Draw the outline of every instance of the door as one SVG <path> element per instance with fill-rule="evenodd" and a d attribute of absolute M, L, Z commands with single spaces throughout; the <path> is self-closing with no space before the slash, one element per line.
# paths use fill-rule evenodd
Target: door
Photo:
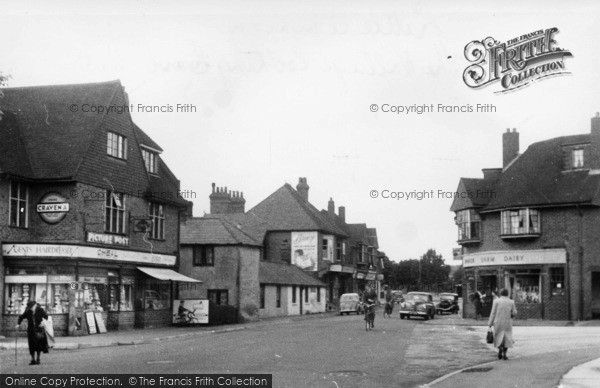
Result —
<path fill-rule="evenodd" d="M 600 272 L 592 272 L 592 299 L 591 303 L 592 315 L 593 318 L 600 318 Z"/>

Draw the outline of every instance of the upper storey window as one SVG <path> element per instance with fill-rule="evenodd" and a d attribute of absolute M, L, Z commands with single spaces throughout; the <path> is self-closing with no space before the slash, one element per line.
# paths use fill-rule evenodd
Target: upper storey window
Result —
<path fill-rule="evenodd" d="M 121 159 L 127 159 L 127 138 L 112 132 L 107 132 L 107 154 L 114 157 Z"/>
<path fill-rule="evenodd" d="M 144 149 L 142 149 L 142 155 L 146 169 L 149 173 L 157 174 L 158 170 L 157 167 L 158 155 L 154 152 Z"/>
<path fill-rule="evenodd" d="M 526 208 L 524 209 L 510 210 L 502 212 L 502 235 L 509 236 L 538 235 L 540 232 L 540 214 L 538 210 Z"/>
<path fill-rule="evenodd" d="M 457 211 L 456 223 L 458 227 L 458 241 L 463 241 L 474 240 L 479 241 L 481 237 L 480 216 L 476 211 L 472 209 Z"/>

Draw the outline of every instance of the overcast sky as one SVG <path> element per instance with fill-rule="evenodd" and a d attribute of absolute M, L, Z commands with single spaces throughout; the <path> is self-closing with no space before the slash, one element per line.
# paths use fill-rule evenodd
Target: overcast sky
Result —
<path fill-rule="evenodd" d="M 182 189 L 195 192 L 194 206 L 197 217 L 208 211 L 211 183 L 244 192 L 247 210 L 287 182 L 295 186 L 299 177 L 308 177 L 310 202 L 322 210 L 331 196 L 337 205 L 346 206 L 347 222 L 364 222 L 378 230 L 380 248 L 394 261 L 417 257 L 432 247 L 450 261 L 458 232 L 449 209 L 453 199 L 438 197 L 438 191 L 455 192 L 460 177 L 482 177 L 481 168 L 502 167 L 501 134 L 509 127 L 520 131 L 522 153 L 530 143 L 558 136 L 589 132 L 591 115 L 600 110 L 599 74 L 600 46 L 594 43 L 600 34 L 599 6 L 591 2 L 516 2 L 493 9 L 481 2 L 440 1 L 372 2 L 342 1 L 139 2 L 107 1 L 87 6 L 72 2 L 40 3 L 34 11 L 19 4 L 2 6 L 0 71 L 13 75 L 10 86 L 82 83 L 120 79 L 135 106 L 192 104 L 197 112 L 150 113 L 133 110 L 132 117 L 164 150 L 162 157 L 181 182 Z M 464 56 L 464 45 L 490 36 L 501 42 L 532 32 L 557 26 L 556 44 L 574 54 L 565 60 L 567 76 L 551 77 L 512 93 L 496 94 L 498 84 L 475 90 L 464 85 L 462 73 L 469 64 Z M 497 112 L 398 114 L 371 111 L 371 105 L 464 105 L 493 104 Z M 402 200 L 380 198 L 385 189 L 393 192 L 434 191 L 434 198 Z M 370 198 L 372 189 L 381 193 L 377 199 Z"/>

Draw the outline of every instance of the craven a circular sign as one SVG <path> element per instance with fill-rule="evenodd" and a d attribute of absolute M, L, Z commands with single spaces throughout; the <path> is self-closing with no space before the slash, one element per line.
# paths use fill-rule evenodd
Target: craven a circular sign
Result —
<path fill-rule="evenodd" d="M 69 210 L 69 204 L 63 196 L 55 192 L 51 192 L 44 195 L 36 207 L 37 212 L 42 219 L 44 221 L 50 224 L 56 224 L 63 220 Z"/>

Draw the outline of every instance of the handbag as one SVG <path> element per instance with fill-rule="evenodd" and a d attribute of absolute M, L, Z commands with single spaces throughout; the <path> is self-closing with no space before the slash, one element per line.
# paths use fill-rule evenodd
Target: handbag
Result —
<path fill-rule="evenodd" d="M 45 331 L 42 327 L 42 329 L 38 329 L 35 333 L 35 338 L 38 340 L 44 340 L 46 337 Z"/>
<path fill-rule="evenodd" d="M 489 345 L 490 344 L 494 343 L 494 336 L 493 332 L 491 328 L 489 328 L 487 334 L 486 341 Z"/>

